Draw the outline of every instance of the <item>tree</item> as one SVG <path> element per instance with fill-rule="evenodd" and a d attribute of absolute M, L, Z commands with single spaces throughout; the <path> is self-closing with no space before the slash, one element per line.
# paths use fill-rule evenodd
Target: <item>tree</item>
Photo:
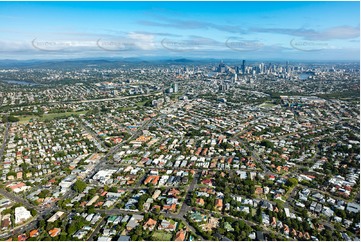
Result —
<path fill-rule="evenodd" d="M 65 233 L 61 233 L 60 236 L 59 240 L 62 241 L 66 241 L 70 239 L 67 238 L 67 234 Z"/>
<path fill-rule="evenodd" d="M 73 188 L 73 190 L 79 193 L 83 192 L 86 189 L 87 185 L 84 181 L 78 180 L 74 183 Z"/>
<path fill-rule="evenodd" d="M 7 117 L 5 116 L 2 117 L 2 121 L 3 123 L 10 122 L 18 122 L 20 119 L 14 116 L 11 115 Z"/>
<path fill-rule="evenodd" d="M 75 223 L 70 223 L 72 224 L 68 225 L 67 229 L 67 233 L 70 235 L 74 234 L 77 230 L 77 225 L 76 227 Z"/>
<path fill-rule="evenodd" d="M 287 186 L 289 187 L 293 187 L 297 185 L 298 183 L 298 182 L 297 178 L 289 178 L 286 183 Z"/>
<path fill-rule="evenodd" d="M 243 230 L 246 224 L 245 223 L 243 220 L 239 220 L 237 224 L 237 228 L 238 226 L 240 230 Z"/>
<path fill-rule="evenodd" d="M 41 198 L 45 198 L 49 195 L 50 191 L 45 189 L 46 190 L 43 190 L 39 193 L 38 197 Z"/>
<path fill-rule="evenodd" d="M 113 186 L 115 187 L 111 187 L 109 190 L 109 192 L 114 192 L 115 194 L 118 190 L 117 187 Z"/>
<path fill-rule="evenodd" d="M 225 229 L 224 229 L 220 227 L 218 227 L 216 231 L 218 232 L 216 233 L 223 234 L 225 233 Z"/>
<path fill-rule="evenodd" d="M 94 206 L 89 206 L 87 210 L 87 213 L 90 214 L 94 214 L 95 213 L 95 209 Z"/>
<path fill-rule="evenodd" d="M 9 207 L 8 209 L 4 209 L 1 213 L 3 215 L 7 214 L 12 213 L 12 211 Z"/>
<path fill-rule="evenodd" d="M 273 150 L 274 146 L 274 145 L 271 141 L 267 140 L 262 140 L 260 144 L 261 145 L 266 147 L 267 148 L 272 148 Z"/>
<path fill-rule="evenodd" d="M 334 239 L 333 238 L 332 234 L 333 234 L 331 230 L 326 230 L 325 232 L 325 236 L 329 242 L 330 241 Z"/>
<path fill-rule="evenodd" d="M 31 209 L 31 214 L 33 217 L 37 215 L 37 211 L 35 209 Z"/>
<path fill-rule="evenodd" d="M 95 188 L 89 190 L 89 194 L 91 197 L 95 196 L 97 192 Z"/>
<path fill-rule="evenodd" d="M 341 231 L 342 229 L 342 227 L 340 223 L 336 223 L 334 226 L 337 231 Z"/>
<path fill-rule="evenodd" d="M 247 240 L 247 236 L 248 237 L 246 232 L 244 231 L 242 231 L 238 237 L 238 240 Z"/>
<path fill-rule="evenodd" d="M 38 224 L 39 228 L 44 228 L 46 224 L 45 221 L 46 220 L 40 220 Z"/>
<path fill-rule="evenodd" d="M 213 210 L 213 207 L 211 203 L 207 203 L 205 207 L 206 210 Z"/>

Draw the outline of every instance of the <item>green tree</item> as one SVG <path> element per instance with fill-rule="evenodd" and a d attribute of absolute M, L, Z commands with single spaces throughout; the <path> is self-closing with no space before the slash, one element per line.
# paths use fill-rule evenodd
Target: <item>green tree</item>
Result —
<path fill-rule="evenodd" d="M 292 187 L 296 186 L 298 183 L 298 182 L 297 178 L 289 178 L 286 183 L 287 186 Z"/>
<path fill-rule="evenodd" d="M 83 192 L 86 189 L 87 185 L 84 181 L 78 180 L 74 183 L 73 188 L 73 190 L 79 193 Z"/>
<path fill-rule="evenodd" d="M 31 214 L 32 216 L 36 216 L 37 215 L 37 211 L 35 209 L 31 209 Z"/>
<path fill-rule="evenodd" d="M 115 194 L 118 190 L 117 187 L 113 186 L 115 187 L 111 187 L 109 190 L 109 192 L 114 192 Z"/>
<path fill-rule="evenodd" d="M 74 222 L 70 224 L 69 224 L 67 228 L 67 233 L 70 235 L 74 234 L 77 230 L 77 227 Z"/>
<path fill-rule="evenodd" d="M 267 140 L 262 140 L 260 144 L 261 145 L 267 147 L 265 148 L 269 148 L 273 149 L 274 147 L 274 145 L 271 141 Z"/>
<path fill-rule="evenodd" d="M 95 209 L 94 206 L 89 206 L 87 210 L 87 213 L 90 214 L 95 213 Z"/>
<path fill-rule="evenodd" d="M 10 122 L 18 122 L 20 119 L 14 116 L 10 115 L 11 116 L 6 117 L 8 116 L 3 116 L 2 121 L 3 123 Z"/>
<path fill-rule="evenodd" d="M 43 190 L 39 193 L 38 197 L 41 198 L 46 198 L 50 193 L 50 191 L 45 189 L 46 190 Z"/>
<path fill-rule="evenodd" d="M 65 233 L 61 233 L 60 236 L 59 240 L 62 241 L 66 241 L 70 239 L 67 238 L 67 234 Z"/>
<path fill-rule="evenodd" d="M 40 220 L 38 224 L 39 228 L 44 228 L 46 224 L 45 220 Z"/>

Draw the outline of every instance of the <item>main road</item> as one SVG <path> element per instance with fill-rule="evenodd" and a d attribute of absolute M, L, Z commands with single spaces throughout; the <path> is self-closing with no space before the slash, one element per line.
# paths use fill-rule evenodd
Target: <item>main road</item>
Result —
<path fill-rule="evenodd" d="M 162 92 L 150 93 L 151 94 L 136 95 L 124 96 L 108 98 L 96 99 L 80 100 L 62 101 L 53 101 L 41 103 L 25 105 L 21 107 L 30 107 L 45 104 L 55 104 L 74 103 L 81 103 L 100 102 L 105 101 L 120 100 L 129 99 L 139 97 L 158 96 L 163 94 L 163 90 Z M 6 113 L 0 113 L 1 114 L 8 114 Z M 15 104 L 14 106 L 16 106 Z"/>
<path fill-rule="evenodd" d="M 6 145 L 9 134 L 9 131 L 11 123 L 9 122 L 8 123 L 7 121 L 6 128 L 2 144 L 0 150 L 0 161 L 2 161 L 2 158 Z"/>
<path fill-rule="evenodd" d="M 142 130 L 147 129 L 151 123 L 153 119 L 149 119 L 142 124 L 134 134 L 125 141 L 124 141 L 117 145 L 109 149 L 108 153 L 103 157 L 100 160 L 95 166 L 93 169 L 93 171 L 89 174 L 85 180 L 86 183 L 91 177 L 93 177 L 105 164 L 106 166 L 106 162 L 109 157 L 117 152 L 121 146 L 122 146 L 127 142 L 133 139 L 141 134 Z"/>
<path fill-rule="evenodd" d="M 40 211 L 41 210 L 37 207 L 31 204 L 26 200 L 20 197 L 15 195 L 12 193 L 5 191 L 7 190 L 1 189 L 0 190 L 0 194 L 18 203 L 20 203 L 22 204 L 29 209 L 34 209 L 38 211 Z"/>

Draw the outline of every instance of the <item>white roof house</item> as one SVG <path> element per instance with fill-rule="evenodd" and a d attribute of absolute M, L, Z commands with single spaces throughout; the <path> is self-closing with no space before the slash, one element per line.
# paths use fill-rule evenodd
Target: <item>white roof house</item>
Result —
<path fill-rule="evenodd" d="M 31 218 L 32 216 L 30 212 L 31 211 L 29 211 L 24 207 L 16 207 L 15 210 L 15 224 L 18 224 L 23 222 Z"/>

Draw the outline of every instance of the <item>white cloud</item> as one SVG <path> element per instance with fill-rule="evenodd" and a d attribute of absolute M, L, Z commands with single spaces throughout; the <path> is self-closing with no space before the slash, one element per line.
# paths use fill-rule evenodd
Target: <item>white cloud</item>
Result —
<path fill-rule="evenodd" d="M 131 32 L 127 34 L 131 41 L 134 41 L 135 48 L 136 47 L 142 50 L 153 50 L 157 49 L 157 47 L 155 35 L 151 34 L 147 34 L 134 32 Z M 158 47 L 159 49 L 159 46 Z"/>

